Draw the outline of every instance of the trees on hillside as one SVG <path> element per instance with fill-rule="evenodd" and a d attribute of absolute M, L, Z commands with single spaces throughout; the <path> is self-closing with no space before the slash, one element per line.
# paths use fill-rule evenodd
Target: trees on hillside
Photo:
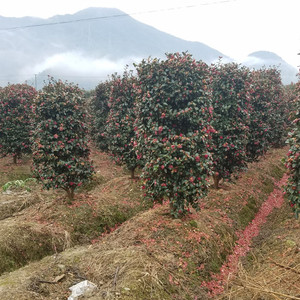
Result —
<path fill-rule="evenodd" d="M 54 189 L 61 188 L 66 191 L 70 202 L 73 198 L 75 189 L 80 186 L 90 178 L 93 173 L 93 168 L 89 156 L 90 151 L 87 144 L 87 128 L 85 122 L 85 113 L 83 107 L 82 91 L 76 86 L 60 81 L 51 80 L 43 89 L 39 94 L 34 103 L 34 114 L 35 128 L 33 132 L 33 171 L 35 176 L 43 185 L 47 189 L 53 188 Z"/>
<path fill-rule="evenodd" d="M 18 158 L 20 158 L 22 154 L 30 153 L 31 149 L 30 136 L 30 132 L 33 126 L 32 122 L 31 111 L 33 100 L 37 93 L 34 88 L 26 84 L 11 84 L 0 90 L 0 152 L 3 156 L 8 154 L 13 155 L 14 163 L 16 163 Z"/>

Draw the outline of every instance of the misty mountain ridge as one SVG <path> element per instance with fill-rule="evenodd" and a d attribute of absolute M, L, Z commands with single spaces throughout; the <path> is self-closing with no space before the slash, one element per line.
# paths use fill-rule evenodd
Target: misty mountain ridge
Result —
<path fill-rule="evenodd" d="M 115 72 L 122 72 L 125 66 L 141 60 L 150 56 L 164 58 L 166 53 L 188 51 L 197 59 L 202 60 L 209 64 L 218 60 L 220 56 L 226 61 L 232 60 L 217 50 L 199 42 L 193 42 L 184 40 L 158 30 L 153 27 L 142 23 L 127 15 L 118 9 L 110 8 L 88 8 L 73 14 L 59 15 L 46 19 L 35 18 L 31 17 L 15 18 L 0 17 L 0 58 L 0 86 L 5 86 L 9 82 L 13 83 L 28 80 L 29 84 L 36 85 L 40 88 L 44 80 L 47 80 L 47 75 L 74 82 L 87 89 L 93 88 L 101 81 L 107 79 L 107 76 Z M 275 54 L 268 52 L 257 52 L 248 56 L 246 63 L 250 67 L 259 66 L 258 61 L 264 66 L 275 65 L 285 66 L 282 72 L 283 80 L 288 72 L 288 79 L 285 84 L 297 79 L 291 80 L 292 67 Z M 12 28 L 14 27 L 22 27 L 14 30 L 3 30 L 3 28 Z M 255 61 L 254 65 L 248 64 L 251 60 Z M 25 26 L 35 26 L 30 28 Z"/>
<path fill-rule="evenodd" d="M 296 76 L 298 72 L 298 70 L 292 66 L 290 65 L 279 56 L 276 54 L 272 52 L 266 51 L 259 51 L 249 54 L 247 57 L 242 63 L 248 67 L 258 69 L 264 67 L 277 67 L 281 72 L 282 76 L 282 80 L 284 84 L 289 84 L 292 82 L 297 82 L 297 78 Z"/>

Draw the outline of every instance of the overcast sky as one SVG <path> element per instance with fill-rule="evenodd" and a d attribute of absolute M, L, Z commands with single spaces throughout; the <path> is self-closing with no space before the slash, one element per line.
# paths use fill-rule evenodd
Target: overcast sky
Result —
<path fill-rule="evenodd" d="M 262 50 L 274 52 L 280 56 L 289 63 L 296 67 L 300 65 L 300 55 L 296 54 L 300 52 L 300 0 L 176 0 L 153 0 L 149 1 L 135 0 L 20 0 L 1 0 L 0 5 L 0 15 L 13 17 L 32 16 L 47 18 L 57 14 L 71 14 L 88 7 L 114 7 L 132 15 L 135 19 L 168 33 L 187 40 L 202 42 L 239 61 L 252 52 Z"/>

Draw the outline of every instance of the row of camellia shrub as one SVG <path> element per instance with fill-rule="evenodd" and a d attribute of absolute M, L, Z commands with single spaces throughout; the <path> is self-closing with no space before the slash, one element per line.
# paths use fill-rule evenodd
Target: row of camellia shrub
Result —
<path fill-rule="evenodd" d="M 31 152 L 31 143 L 29 134 L 33 127 L 31 116 L 32 107 L 34 98 L 37 94 L 36 90 L 32 87 L 26 84 L 18 84 L 14 85 L 10 85 L 0 90 L 0 153 L 6 155 L 13 155 L 15 164 L 17 160 L 23 154 Z"/>
<path fill-rule="evenodd" d="M 295 212 L 297 219 L 300 212 L 300 80 L 296 85 L 294 91 L 293 103 L 294 105 L 290 118 L 292 122 L 292 128 L 288 135 L 287 142 L 290 148 L 288 154 L 286 165 L 288 169 L 289 178 L 288 183 L 286 187 L 286 191 L 292 207 Z"/>
<path fill-rule="evenodd" d="M 133 178 L 136 167 L 142 167 L 142 186 L 145 198 L 154 201 L 169 200 L 172 213 L 176 216 L 186 213 L 190 206 L 198 209 L 201 199 L 207 194 L 209 177 L 213 176 L 216 189 L 220 180 L 228 178 L 245 168 L 248 162 L 258 159 L 272 145 L 279 146 L 283 143 L 289 106 L 284 96 L 284 89 L 280 79 L 280 74 L 275 68 L 252 71 L 235 63 L 223 64 L 219 63 L 209 66 L 186 53 L 167 54 L 166 60 L 154 59 L 144 60 L 136 66 L 135 74 L 126 70 L 122 76 L 113 75 L 111 79 L 97 85 L 95 97 L 88 102 L 84 101 L 82 91 L 74 85 L 52 80 L 38 94 L 33 88 L 26 85 L 10 85 L 0 90 L 0 150 L 2 154 L 12 154 L 18 158 L 24 150 L 33 149 L 33 172 L 46 188 L 62 188 L 66 190 L 69 199 L 73 198 L 75 189 L 91 177 L 93 168 L 89 159 L 88 132 L 85 120 L 86 103 L 89 113 L 90 133 L 99 148 L 110 153 L 117 163 L 126 165 Z"/>
<path fill-rule="evenodd" d="M 49 84 L 45 86 L 41 92 L 37 93 L 34 88 L 26 84 L 22 84 L 10 85 L 0 90 L 0 152 L 2 156 L 9 155 L 13 155 L 15 164 L 21 155 L 32 151 L 33 156 L 33 174 L 43 185 L 46 189 L 54 188 L 52 189 L 63 188 L 67 193 L 68 199 L 73 200 L 75 189 L 81 185 L 90 178 L 93 172 L 93 168 L 89 158 L 90 151 L 88 147 L 88 128 L 85 122 L 85 116 L 83 92 L 76 85 L 50 79 Z"/>
<path fill-rule="evenodd" d="M 99 124 L 91 130 L 97 133 L 95 141 L 99 148 L 108 151 L 116 161 L 125 165 L 132 171 L 138 166 L 142 166 L 142 186 L 145 198 L 155 201 L 169 200 L 172 213 L 177 216 L 186 212 L 190 206 L 197 208 L 201 200 L 207 193 L 209 176 L 213 175 L 215 187 L 218 187 L 220 179 L 228 179 L 234 174 L 247 167 L 247 163 L 256 160 L 272 146 L 279 146 L 284 144 L 289 104 L 286 99 L 279 71 L 274 68 L 251 71 L 247 68 L 234 63 L 223 64 L 219 62 L 210 66 L 201 61 L 197 61 L 187 53 L 167 54 L 166 60 L 154 59 L 144 60 L 136 66 L 136 75 L 134 76 L 126 71 L 122 76 L 114 76 L 106 82 L 99 85 L 96 90 L 97 94 L 91 102 L 90 110 L 91 116 L 91 124 Z M 107 118 L 103 118 L 103 110 Z M 98 93 L 101 88 L 104 93 Z"/>

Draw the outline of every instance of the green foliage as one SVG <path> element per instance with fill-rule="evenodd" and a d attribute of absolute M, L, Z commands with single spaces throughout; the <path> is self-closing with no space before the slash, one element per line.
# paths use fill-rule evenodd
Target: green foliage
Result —
<path fill-rule="evenodd" d="M 263 69 L 263 70 L 252 71 L 251 77 L 252 81 L 251 98 L 251 107 L 250 122 L 249 126 L 250 130 L 250 134 L 249 139 L 247 145 L 247 153 L 249 161 L 253 161 L 258 159 L 262 155 L 266 152 L 270 145 L 271 131 L 270 123 L 269 121 L 272 102 L 272 98 L 270 96 L 269 85 L 270 83 L 266 75 L 267 70 Z"/>
<path fill-rule="evenodd" d="M 134 109 L 135 97 L 134 85 L 136 80 L 130 72 L 125 71 L 122 77 L 118 76 L 112 76 L 111 87 L 109 97 L 109 101 L 110 111 L 107 119 L 107 123 L 105 129 L 106 135 L 108 138 L 108 145 L 109 151 L 116 162 L 121 164 L 125 164 L 128 169 L 132 171 L 132 178 L 134 175 L 134 171 L 137 166 L 141 164 L 141 160 L 138 160 L 134 147 L 134 139 L 135 137 L 134 124 L 136 117 Z"/>
<path fill-rule="evenodd" d="M 241 225 L 242 228 L 245 228 L 254 218 L 259 209 L 259 206 L 256 199 L 252 196 L 249 196 L 247 200 L 247 204 L 242 207 L 238 215 L 239 221 Z"/>
<path fill-rule="evenodd" d="M 107 137 L 105 133 L 105 128 L 107 119 L 110 109 L 109 103 L 110 81 L 105 81 L 107 82 L 99 83 L 95 90 L 95 96 L 92 97 L 88 107 L 89 108 L 90 122 L 90 134 L 93 140 L 98 148 L 103 151 L 108 151 L 108 142 Z"/>
<path fill-rule="evenodd" d="M 296 109 L 292 117 L 293 121 L 292 122 L 292 129 L 288 136 L 287 142 L 290 148 L 289 149 L 288 156 L 286 164 L 288 171 L 289 176 L 288 183 L 286 187 L 286 191 L 292 207 L 295 212 L 297 218 L 300 212 L 300 80 L 297 84 L 296 92 L 297 98 L 295 98 L 295 105 Z"/>
<path fill-rule="evenodd" d="M 32 182 L 36 182 L 36 179 L 34 178 L 28 178 L 24 180 L 17 180 L 8 182 L 2 186 L 3 191 L 5 192 L 11 188 L 15 188 L 20 189 L 18 188 L 24 189 L 29 192 L 31 189 L 27 184 L 27 183 Z"/>
<path fill-rule="evenodd" d="M 142 156 L 145 161 L 142 175 L 144 182 L 143 187 L 146 199 L 153 201 L 160 201 L 164 198 L 169 199 L 173 215 L 177 216 L 186 212 L 190 206 L 198 208 L 199 202 L 207 193 L 207 180 L 211 167 L 211 158 L 207 148 L 211 129 L 209 122 L 212 117 L 212 110 L 207 80 L 208 67 L 205 63 L 195 61 L 191 55 L 185 53 L 181 54 L 167 54 L 167 59 L 163 61 L 156 59 L 141 62 L 137 67 L 138 78 L 137 91 L 138 96 L 137 107 L 137 120 L 136 127 L 138 155 Z"/>
<path fill-rule="evenodd" d="M 276 147 L 282 146 L 284 143 L 284 139 L 286 135 L 286 124 L 288 117 L 288 106 L 286 101 L 284 97 L 284 90 L 282 85 L 280 72 L 275 68 L 271 68 L 260 70 L 263 82 L 260 83 L 264 86 L 260 96 L 265 97 L 265 104 L 268 108 L 266 112 L 267 117 L 266 121 L 270 131 L 270 134 L 267 135 L 269 144 Z"/>
<path fill-rule="evenodd" d="M 217 188 L 219 178 L 230 178 L 232 173 L 246 167 L 246 146 L 249 134 L 249 118 L 250 96 L 248 91 L 250 84 L 250 74 L 249 69 L 242 67 L 235 63 L 223 64 L 219 63 L 216 65 L 211 65 L 211 71 L 212 81 L 211 86 L 213 94 L 213 101 L 214 115 L 211 124 L 216 131 L 213 135 L 213 139 L 209 150 L 213 153 L 214 172 L 217 179 L 215 183 Z"/>
<path fill-rule="evenodd" d="M 288 119 L 286 120 L 286 124 L 288 128 L 290 128 L 292 124 L 291 124 L 293 120 L 293 114 L 295 114 L 297 105 L 297 90 L 298 84 L 296 83 L 292 83 L 289 85 L 284 86 L 284 98 L 286 99 L 287 111 Z"/>
<path fill-rule="evenodd" d="M 69 199 L 73 199 L 75 189 L 80 186 L 90 178 L 94 171 L 89 156 L 90 151 L 87 144 L 87 136 L 88 132 L 85 122 L 86 115 L 84 114 L 82 92 L 77 86 L 59 81 L 50 80 L 49 84 L 45 86 L 43 90 L 36 99 L 34 112 L 36 125 L 33 134 L 33 171 L 37 179 L 42 182 L 45 189 L 51 189 L 62 188 L 67 192 Z"/>
<path fill-rule="evenodd" d="M 249 91 L 251 95 L 250 117 L 249 132 L 249 139 L 247 145 L 247 152 L 248 160 L 252 161 L 256 160 L 267 151 L 270 146 L 281 146 L 283 143 L 284 137 L 286 133 L 286 129 L 288 118 L 288 114 L 291 107 L 290 102 L 288 99 L 288 92 L 284 91 L 281 81 L 280 72 L 275 68 L 263 69 L 252 71 L 251 76 L 251 87 Z"/>
<path fill-rule="evenodd" d="M 23 153 L 30 153 L 31 149 L 30 136 L 30 132 L 32 129 L 32 124 L 31 111 L 33 100 L 36 95 L 36 90 L 32 87 L 26 84 L 12 84 L 14 85 L 9 85 L 0 90 L 0 154 L 5 155 L 10 154 L 14 156 L 14 163 Z"/>

